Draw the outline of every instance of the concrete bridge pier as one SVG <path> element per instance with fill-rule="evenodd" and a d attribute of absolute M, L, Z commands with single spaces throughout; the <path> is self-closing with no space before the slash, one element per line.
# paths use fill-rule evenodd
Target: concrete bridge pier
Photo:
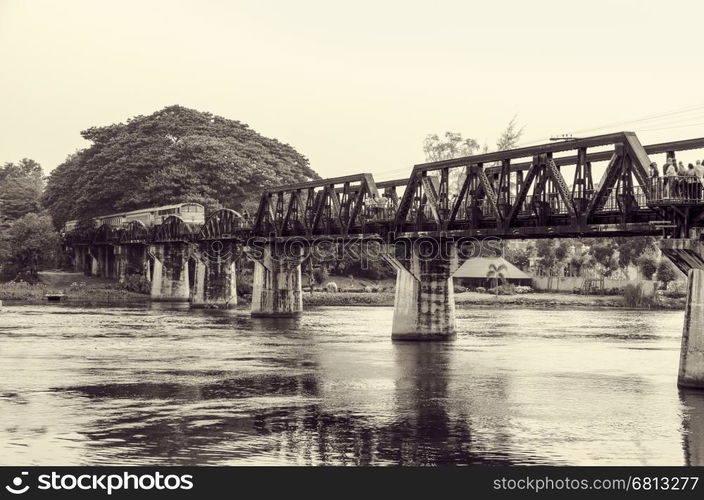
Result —
<path fill-rule="evenodd" d="M 661 241 L 661 250 L 675 265 L 688 276 L 688 289 L 681 347 L 678 380 L 678 386 L 682 388 L 689 388 L 704 389 L 704 243 L 698 239 L 666 239 Z"/>
<path fill-rule="evenodd" d="M 163 243 L 150 245 L 148 252 L 153 258 L 151 296 L 152 300 L 161 301 L 176 301 L 187 302 L 190 296 L 189 275 L 189 269 L 188 262 L 190 251 L 187 243 L 175 242 L 171 243 Z"/>
<path fill-rule="evenodd" d="M 397 273 L 392 330 L 392 339 L 406 341 L 425 341 L 450 340 L 456 337 L 454 291 L 452 276 L 459 266 L 457 248 L 454 242 L 439 240 L 413 240 L 404 245 L 388 245 L 383 255 L 385 260 L 395 268 Z"/>
<path fill-rule="evenodd" d="M 256 253 L 250 250 L 247 255 L 255 262 L 253 282 L 251 313 L 252 317 L 296 317 L 303 311 L 302 298 L 301 265 L 307 256 L 301 246 L 297 245 L 290 246 L 267 243 L 261 248 L 256 248 Z"/>
<path fill-rule="evenodd" d="M 225 242 L 215 241 L 199 245 L 198 258 L 195 265 L 195 276 L 191 299 L 191 306 L 196 307 L 206 307 L 227 308 L 236 306 L 237 302 L 236 275 L 236 259 L 238 255 L 238 248 L 234 242 Z"/>
<path fill-rule="evenodd" d="M 75 272 L 81 272 L 85 274 L 85 275 L 89 275 L 91 270 L 92 264 L 92 258 L 89 254 L 89 250 L 88 246 L 84 245 L 77 245 L 73 247 L 74 252 L 73 259 L 73 267 Z"/>
<path fill-rule="evenodd" d="M 117 271 L 118 266 L 115 251 L 115 247 L 112 245 L 93 245 L 88 248 L 88 253 L 92 260 L 90 264 L 90 275 L 110 278 L 114 278 L 118 276 Z"/>
<path fill-rule="evenodd" d="M 101 276 L 100 259 L 100 247 L 96 246 L 89 246 L 86 251 L 87 255 L 87 259 L 85 263 L 84 274 L 88 276 Z"/>

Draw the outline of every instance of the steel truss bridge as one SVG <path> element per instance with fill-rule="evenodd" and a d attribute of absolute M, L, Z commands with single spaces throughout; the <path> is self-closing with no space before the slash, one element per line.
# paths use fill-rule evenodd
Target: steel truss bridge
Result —
<path fill-rule="evenodd" d="M 663 177 L 650 179 L 647 171 L 653 155 L 662 155 L 675 161 L 678 152 L 704 148 L 704 138 L 686 140 L 643 146 L 633 132 L 616 133 L 416 165 L 408 178 L 377 183 L 369 173 L 313 181 L 271 188 L 262 193 L 256 215 L 246 218 L 233 210 L 225 209 L 212 213 L 203 226 L 189 225 L 174 215 L 160 225 L 149 229 L 135 221 L 125 228 L 101 227 L 90 236 L 93 244 L 185 241 L 266 239 L 377 238 L 390 242 L 398 238 L 447 238 L 470 237 L 526 238 L 599 237 L 651 235 L 687 237 L 690 229 L 704 224 L 704 202 L 701 177 L 676 178 L 669 187 Z M 606 164 L 598 183 L 593 178 L 593 164 Z M 565 171 L 571 171 L 569 184 Z M 664 162 L 659 160 L 661 174 Z"/>
<path fill-rule="evenodd" d="M 391 337 L 398 340 L 446 340 L 456 336 L 452 275 L 464 259 L 458 251 L 464 238 L 545 238 L 662 235 L 661 250 L 688 276 L 689 288 L 685 316 L 678 382 L 679 386 L 704 388 L 704 183 L 699 175 L 649 176 L 650 161 L 659 154 L 676 163 L 678 152 L 704 149 L 704 138 L 643 146 L 633 132 L 623 132 L 417 165 L 406 179 L 376 182 L 371 174 L 361 174 L 270 188 L 261 194 L 257 213 L 251 218 L 228 209 L 216 211 L 201 224 L 189 224 L 177 216 L 168 217 L 162 224 L 149 228 L 136 220 L 123 227 L 104 226 L 68 233 L 67 242 L 74 249 L 74 265 L 86 273 L 122 279 L 129 274 L 140 274 L 151 282 L 151 299 L 188 301 L 195 307 L 229 307 L 237 302 L 235 261 L 230 257 L 243 248 L 254 264 L 250 314 L 259 317 L 291 317 L 303 312 L 301 269 L 305 254 L 281 251 L 295 239 L 311 245 L 318 241 L 371 239 L 394 251 L 382 257 L 397 270 L 396 289 Z M 430 256 L 421 252 L 421 245 L 430 239 L 449 251 Z M 592 173 L 601 171 L 601 177 L 596 183 Z M 397 245 L 402 240 L 413 242 L 411 246 Z"/>

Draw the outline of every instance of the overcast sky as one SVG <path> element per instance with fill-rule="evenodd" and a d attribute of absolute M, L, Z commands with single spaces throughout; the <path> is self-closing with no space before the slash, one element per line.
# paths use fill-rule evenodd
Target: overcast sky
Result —
<path fill-rule="evenodd" d="M 436 1 L 216 1 L 40 1 L 0 0 L 0 162 L 34 158 L 49 172 L 69 154 L 87 145 L 78 132 L 91 126 L 120 122 L 138 114 L 148 114 L 174 103 L 245 122 L 262 134 L 290 144 L 310 159 L 311 166 L 324 177 L 371 171 L 379 179 L 403 177 L 414 163 L 423 162 L 422 141 L 426 134 L 453 130 L 490 145 L 514 114 L 525 126 L 525 144 L 556 134 L 592 135 L 618 130 L 635 130 L 644 143 L 704 136 L 704 1 L 677 1 Z"/>

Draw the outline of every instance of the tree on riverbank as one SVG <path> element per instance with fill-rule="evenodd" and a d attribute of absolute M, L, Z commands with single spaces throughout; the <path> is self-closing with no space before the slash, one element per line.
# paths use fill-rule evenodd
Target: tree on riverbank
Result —
<path fill-rule="evenodd" d="M 25 158 L 16 163 L 8 162 L 0 166 L 0 278 L 9 279 L 20 277 L 28 281 L 36 281 L 37 271 L 42 265 L 51 264 L 58 249 L 58 236 L 54 230 L 51 220 L 42 210 L 41 201 L 43 186 L 43 172 L 41 166 L 34 160 Z"/>
<path fill-rule="evenodd" d="M 677 280 L 677 273 L 676 269 L 672 263 L 667 258 L 663 258 L 658 266 L 656 274 L 656 279 L 660 282 L 664 284 L 664 288 L 667 289 L 668 284 L 673 281 Z"/>
<path fill-rule="evenodd" d="M 43 187 L 43 174 L 41 166 L 34 160 L 25 158 L 16 163 L 8 162 L 0 166 L 0 230 L 26 214 L 32 212 L 37 212 L 41 210 L 41 199 Z"/>
<path fill-rule="evenodd" d="M 505 277 L 504 273 L 507 269 L 506 264 L 500 264 L 498 267 L 494 264 L 490 264 L 487 273 L 487 278 L 492 284 L 492 288 L 494 288 L 497 297 L 499 293 L 499 287 L 498 289 L 499 282 L 505 283 Z"/>
<path fill-rule="evenodd" d="M 441 137 L 437 134 L 429 134 L 424 138 L 423 149 L 426 161 L 432 162 L 468 156 L 479 153 L 481 149 L 478 141 L 472 138 L 464 138 L 461 133 L 448 131 Z M 526 126 L 518 126 L 517 119 L 515 115 L 500 135 L 496 142 L 496 151 L 516 148 Z M 459 191 L 466 176 L 462 169 L 451 169 L 449 183 L 452 190 Z M 489 152 L 489 146 L 485 145 L 482 152 Z"/>
<path fill-rule="evenodd" d="M 72 155 L 50 174 L 44 199 L 57 227 L 67 220 L 109 212 L 188 201 L 203 203 L 210 210 L 225 207 L 236 209 L 253 208 L 264 186 L 299 182 L 320 177 L 310 168 L 308 160 L 289 145 L 262 136 L 241 122 L 178 106 L 171 106 L 147 116 L 136 116 L 125 123 L 89 128 L 80 134 L 93 145 Z"/>
<path fill-rule="evenodd" d="M 55 232 L 50 216 L 34 213 L 29 213 L 14 221 L 0 236 L 0 260 L 3 264 L 4 270 L 8 276 L 19 277 L 31 283 L 37 281 L 38 277 L 37 272 L 44 266 L 51 263 L 55 257 L 59 244 L 59 235 Z"/>

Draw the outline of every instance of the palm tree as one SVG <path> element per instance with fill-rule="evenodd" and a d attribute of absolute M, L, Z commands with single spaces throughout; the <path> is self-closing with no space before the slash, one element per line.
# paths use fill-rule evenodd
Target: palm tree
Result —
<path fill-rule="evenodd" d="M 496 297 L 498 294 L 498 282 L 501 280 L 502 284 L 506 282 L 504 273 L 502 272 L 507 270 L 507 266 L 501 263 L 498 267 L 494 264 L 490 264 L 488 270 L 487 275 L 487 279 L 491 281 L 495 290 Z"/>

